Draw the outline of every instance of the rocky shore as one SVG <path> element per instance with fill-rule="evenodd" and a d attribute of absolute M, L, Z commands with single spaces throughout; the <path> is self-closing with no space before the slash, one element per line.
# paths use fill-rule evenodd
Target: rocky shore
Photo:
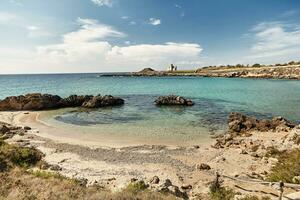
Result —
<path fill-rule="evenodd" d="M 30 117 L 31 113 L 27 114 L 20 112 L 18 114 L 14 113 L 13 118 L 0 117 L 0 121 L 7 119 L 11 120 L 1 124 L 0 131 L 1 138 L 11 144 L 15 144 L 24 147 L 31 147 L 39 149 L 44 155 L 43 159 L 45 163 L 40 170 L 53 171 L 67 177 L 77 179 L 89 186 L 95 186 L 118 192 L 123 188 L 129 187 L 133 185 L 148 189 L 155 192 L 165 192 L 182 199 L 209 199 L 209 186 L 215 178 L 215 172 L 242 180 L 246 182 L 239 182 L 235 180 L 223 178 L 223 185 L 234 189 L 240 198 L 248 194 L 259 196 L 268 196 L 273 198 L 275 189 L 268 186 L 248 183 L 246 181 L 256 180 L 268 180 L 274 166 L 280 162 L 277 156 L 278 152 L 286 152 L 300 148 L 300 126 L 293 123 L 281 117 L 276 117 L 272 119 L 257 119 L 238 113 L 232 113 L 228 119 L 228 131 L 226 135 L 214 136 L 214 144 L 188 146 L 184 147 L 180 146 L 172 147 L 157 145 L 146 145 L 123 147 L 118 148 L 100 147 L 95 148 L 72 144 L 58 142 L 42 137 L 38 130 L 33 126 L 29 127 L 15 119 Z M 296 191 L 290 189 L 285 191 L 285 195 Z M 291 178 L 297 183 L 297 173 Z M 257 191 L 248 193 L 252 190 Z"/>
<path fill-rule="evenodd" d="M 3 100 L 0 100 L 0 111 L 9 111 L 32 110 L 45 110 L 63 108 L 72 107 L 95 108 L 111 106 L 118 106 L 124 104 L 124 100 L 118 97 L 114 97 L 110 95 L 101 96 L 101 95 L 94 96 L 90 95 L 82 95 L 80 96 L 76 95 L 72 95 L 66 98 L 59 97 L 61 96 L 48 94 L 33 93 L 19 96 L 14 96 L 8 97 Z"/>
<path fill-rule="evenodd" d="M 172 72 L 166 71 L 156 71 L 150 68 L 146 68 L 139 72 L 134 72 L 130 74 L 126 74 L 126 76 L 187 76 L 210 77 L 214 77 L 237 78 L 253 78 L 276 79 L 291 79 L 300 80 L 300 65 L 287 65 L 285 66 L 274 66 L 252 67 L 234 67 L 230 68 L 230 67 L 226 68 L 222 67 L 207 67 L 198 69 L 193 72 L 177 71 Z"/>

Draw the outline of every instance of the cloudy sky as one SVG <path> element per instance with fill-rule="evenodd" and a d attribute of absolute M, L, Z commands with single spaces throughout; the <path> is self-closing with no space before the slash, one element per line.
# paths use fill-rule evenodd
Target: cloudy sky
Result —
<path fill-rule="evenodd" d="M 164 69 L 171 63 L 178 65 L 180 69 L 188 69 L 208 65 L 231 64 L 274 63 L 300 59 L 300 1 L 295 0 L 176 0 L 0 0 L 0 74 L 17 73 L 58 73 L 135 71 L 145 67 L 151 67 L 157 69 Z"/>

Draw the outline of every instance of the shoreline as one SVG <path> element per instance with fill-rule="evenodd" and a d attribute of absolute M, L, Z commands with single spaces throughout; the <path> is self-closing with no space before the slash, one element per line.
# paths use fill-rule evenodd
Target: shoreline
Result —
<path fill-rule="evenodd" d="M 249 153 L 244 154 L 241 147 L 212 148 L 211 143 L 203 145 L 182 146 L 178 144 L 173 146 L 167 145 L 133 144 L 129 146 L 90 145 L 86 143 L 72 143 L 72 141 L 61 137 L 59 141 L 52 138 L 47 138 L 47 134 L 43 130 L 33 126 L 33 129 L 23 136 L 16 136 L 7 140 L 7 142 L 27 146 L 32 146 L 42 151 L 45 155 L 44 160 L 48 163 L 57 167 L 59 173 L 67 177 L 82 180 L 87 180 L 88 185 L 97 185 L 113 191 L 119 191 L 134 179 L 150 181 L 152 177 L 157 176 L 162 180 L 170 179 L 173 184 L 180 187 L 190 185 L 193 189 L 187 190 L 189 197 L 194 198 L 199 194 L 205 194 L 209 191 L 207 186 L 215 177 L 215 172 L 219 172 L 225 175 L 242 178 L 246 180 L 250 177 L 257 177 L 264 176 L 265 172 L 269 171 L 276 161 L 263 157 L 262 159 L 256 156 L 261 151 L 252 152 L 250 144 L 259 142 L 265 145 L 274 146 L 278 145 L 282 146 L 282 141 L 285 141 L 288 136 L 295 133 L 300 134 L 300 129 L 293 129 L 294 132 L 267 132 L 263 133 L 255 131 L 251 133 L 250 137 L 240 136 L 240 140 L 249 141 L 246 142 Z M 0 112 L 0 121 L 10 122 L 16 125 L 32 125 L 28 119 L 37 119 L 37 112 Z M 266 186 L 260 186 L 243 183 L 238 184 L 248 189 L 259 189 L 262 191 L 270 192 L 274 190 Z M 224 185 L 232 187 L 237 184 L 234 180 L 224 179 Z M 203 170 L 199 169 L 199 165 L 204 163 L 210 166 L 212 170 Z M 246 191 L 240 190 L 243 194 Z"/>

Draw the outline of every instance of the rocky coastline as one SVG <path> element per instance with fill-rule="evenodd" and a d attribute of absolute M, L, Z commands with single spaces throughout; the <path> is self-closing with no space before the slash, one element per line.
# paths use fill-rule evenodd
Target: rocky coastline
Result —
<path fill-rule="evenodd" d="M 288 65 L 286 66 L 275 66 L 253 67 L 242 67 L 238 68 L 234 67 L 231 68 L 211 67 L 200 68 L 192 72 L 178 71 L 171 72 L 167 71 L 156 71 L 150 68 L 146 68 L 140 71 L 127 74 L 124 76 L 182 76 L 205 77 L 213 77 L 236 78 L 249 78 L 272 79 L 287 79 L 300 80 L 300 66 L 298 65 L 292 66 Z"/>
<path fill-rule="evenodd" d="M 268 180 L 273 168 L 278 162 L 277 152 L 288 152 L 300 148 L 300 125 L 295 124 L 281 117 L 275 117 L 271 119 L 257 119 L 238 113 L 231 113 L 228 118 L 228 130 L 226 134 L 213 136 L 215 141 L 207 146 L 175 147 L 170 148 L 166 146 L 146 145 L 118 148 L 91 148 L 65 143 L 58 143 L 40 136 L 39 132 L 33 127 L 29 127 L 22 124 L 1 123 L 0 130 L 1 138 L 10 144 L 39 149 L 43 154 L 44 164 L 38 170 L 54 172 L 78 180 L 83 184 L 89 187 L 95 186 L 115 191 L 127 187 L 138 186 L 154 192 L 163 192 L 180 199 L 209 199 L 208 188 L 210 183 L 214 180 L 216 170 L 225 175 L 248 181 L 254 178 L 258 180 Z M 267 194 L 271 189 L 266 186 L 255 185 L 237 182 L 239 185 L 248 189 L 254 188 L 263 191 Z M 225 187 L 234 187 L 236 181 L 224 178 L 223 183 Z M 235 187 L 237 198 L 241 198 L 250 193 Z M 298 184 L 297 173 L 291 178 Z M 287 193 L 293 193 L 293 190 L 288 190 Z M 21 116 L 29 116 L 21 112 Z M 254 195 L 261 196 L 257 191 Z"/>

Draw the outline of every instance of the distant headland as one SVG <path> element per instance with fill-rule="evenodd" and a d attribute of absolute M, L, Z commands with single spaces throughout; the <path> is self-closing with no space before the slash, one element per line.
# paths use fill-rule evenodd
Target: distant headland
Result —
<path fill-rule="evenodd" d="M 291 62 L 281 64 L 269 65 L 256 64 L 250 65 L 241 65 L 243 64 L 231 65 L 209 66 L 203 67 L 193 70 L 179 70 L 178 67 L 172 64 L 164 71 L 158 71 L 152 68 L 145 68 L 140 71 L 136 72 L 108 75 L 103 76 L 121 76 L 119 75 L 126 76 L 187 76 L 210 77 L 215 77 L 238 78 L 257 78 L 280 79 L 293 79 L 300 80 L 300 62 L 291 61 Z"/>

